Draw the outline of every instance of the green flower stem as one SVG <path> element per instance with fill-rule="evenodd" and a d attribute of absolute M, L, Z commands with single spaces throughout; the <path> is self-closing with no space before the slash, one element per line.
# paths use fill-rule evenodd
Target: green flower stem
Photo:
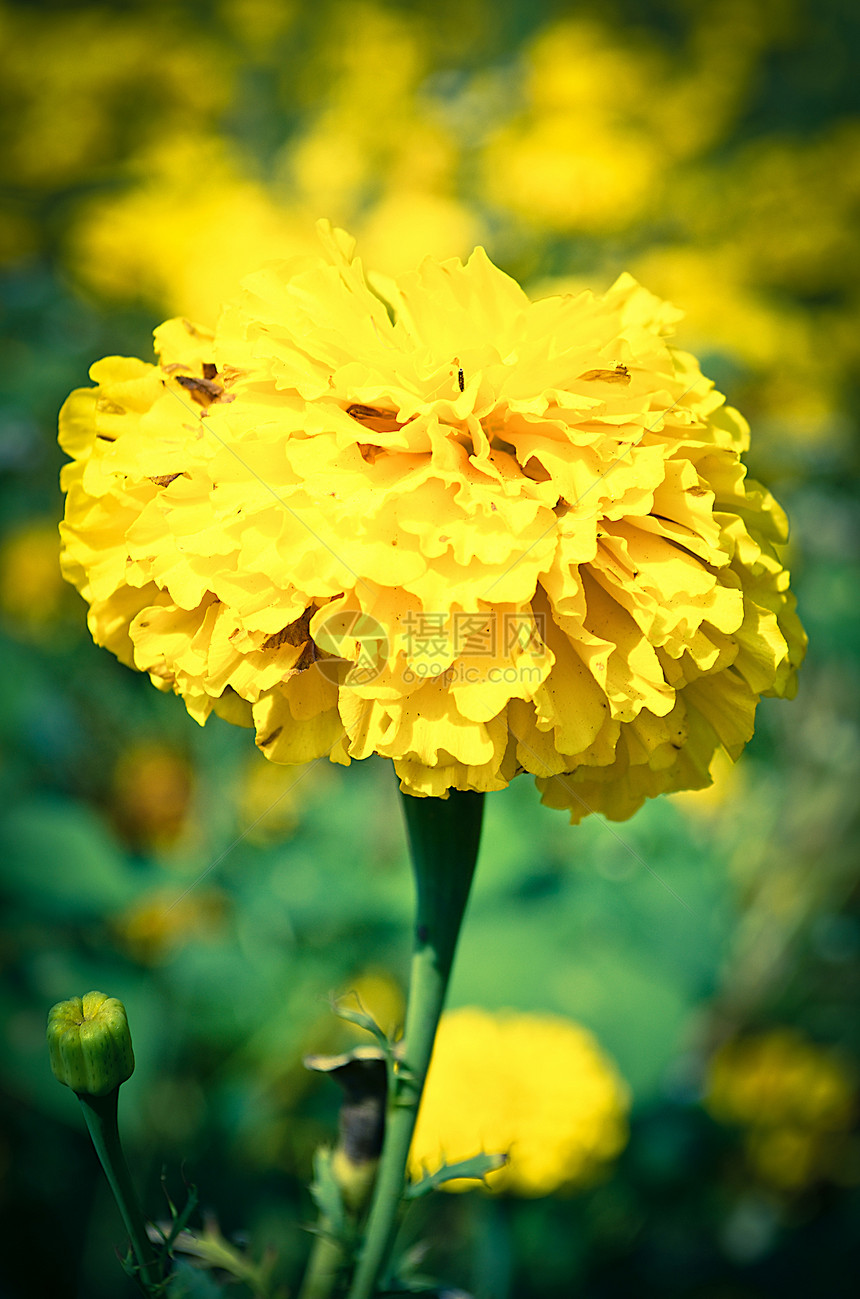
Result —
<path fill-rule="evenodd" d="M 144 1288 L 156 1287 L 158 1280 L 155 1257 L 147 1235 L 146 1227 L 121 1146 L 117 1121 L 118 1087 L 105 1096 L 78 1094 L 88 1130 L 128 1233 Z"/>
<path fill-rule="evenodd" d="M 363 1247 L 348 1299 L 371 1299 L 387 1266 L 392 1249 L 405 1182 L 406 1165 L 426 1075 L 476 863 L 482 823 L 483 794 L 451 790 L 448 799 L 404 797 L 404 808 L 416 888 L 416 922 L 402 1060 L 389 1090 L 385 1140 Z"/>
<path fill-rule="evenodd" d="M 321 1234 L 316 1237 L 309 1262 L 302 1283 L 299 1299 L 328 1299 L 332 1295 L 345 1263 L 345 1253 L 343 1247 L 328 1235 Z M 321 1233 L 325 1231 L 328 1223 L 320 1222 Z"/>

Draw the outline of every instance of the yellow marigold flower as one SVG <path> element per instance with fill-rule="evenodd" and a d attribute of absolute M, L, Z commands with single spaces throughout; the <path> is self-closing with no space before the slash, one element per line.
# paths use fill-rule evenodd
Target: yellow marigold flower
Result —
<path fill-rule="evenodd" d="M 0 46 L 3 58 L 4 113 L 17 125 L 0 139 L 0 162 L 5 180 L 18 193 L 29 188 L 49 192 L 90 182 L 105 167 L 143 143 L 195 123 L 210 120 L 231 102 L 234 79 L 231 52 L 216 40 L 209 24 L 202 24 L 176 10 L 161 13 L 156 24 L 145 10 L 125 12 L 118 5 L 109 13 L 93 5 L 67 6 L 47 18 L 35 6 L 0 4 Z"/>
<path fill-rule="evenodd" d="M 248 760 L 241 774 L 237 795 L 239 821 L 245 835 L 251 842 L 264 843 L 284 840 L 294 834 L 299 823 L 299 808 L 308 802 L 308 783 L 313 782 L 313 774 L 298 780 L 302 773 L 297 773 L 295 769 L 276 766 L 262 759 L 256 750 L 248 753 Z"/>
<path fill-rule="evenodd" d="M 170 746 L 155 742 L 141 741 L 131 745 L 122 752 L 113 776 L 114 816 L 120 828 L 131 842 L 144 848 L 167 849 L 179 839 L 187 823 L 193 786 L 193 771 L 187 759 Z"/>
<path fill-rule="evenodd" d="M 174 888 L 156 889 L 141 897 L 113 920 L 112 927 L 129 952 L 141 962 L 154 965 L 167 961 L 188 942 L 217 935 L 225 916 L 225 899 L 221 893 L 213 889 L 179 891 Z"/>
<path fill-rule="evenodd" d="M 844 1131 L 851 1127 L 856 1113 L 856 1084 L 838 1054 L 817 1045 L 792 1029 L 777 1029 L 766 1033 L 727 1042 L 716 1053 L 710 1063 L 706 1104 L 713 1116 L 722 1121 L 762 1127 L 795 1128 L 816 1132 Z"/>
<path fill-rule="evenodd" d="M 307 250 L 312 244 L 306 224 L 296 212 L 285 209 L 259 182 L 246 175 L 223 141 L 202 133 L 175 133 L 135 161 L 131 170 L 142 174 L 137 184 L 124 192 L 98 195 L 84 206 L 66 242 L 73 271 L 95 290 L 110 297 L 142 297 L 168 311 L 181 311 L 205 318 L 216 318 L 224 302 L 233 296 L 244 274 L 269 258 Z M 200 184 L 201 174 L 208 178 L 205 187 Z"/>
<path fill-rule="evenodd" d="M 795 1191 L 820 1178 L 839 1177 L 846 1165 L 846 1136 L 854 1125 L 857 1112 L 857 1081 L 838 1053 L 819 1046 L 792 1029 L 779 1029 L 730 1041 L 721 1046 L 710 1062 L 707 1082 L 706 1107 L 717 1120 L 746 1127 L 744 1144 L 748 1165 L 762 1181 L 783 1191 Z"/>
<path fill-rule="evenodd" d="M 799 1127 L 755 1127 L 748 1132 L 744 1143 L 747 1160 L 752 1169 L 762 1181 L 783 1191 L 794 1191 L 805 1187 L 830 1170 L 834 1162 L 829 1140 L 819 1132 Z"/>
<path fill-rule="evenodd" d="M 413 1179 L 482 1152 L 510 1155 L 504 1168 L 487 1176 L 487 1185 L 492 1189 L 536 1197 L 590 1183 L 600 1177 L 627 1142 L 628 1089 L 589 1032 L 574 1023 L 552 1015 L 489 1013 L 473 1007 L 447 1013 L 441 1020 L 410 1155 L 410 1171 Z M 475 1183 L 458 1179 L 444 1184 L 447 1190 L 468 1190 Z"/>
<path fill-rule="evenodd" d="M 805 642 L 776 547 L 786 536 L 785 516 L 766 489 L 745 480 L 746 423 L 701 374 L 697 362 L 665 339 L 677 313 L 624 274 L 602 298 L 588 293 L 533 302 L 478 249 L 467 262 L 425 260 L 418 271 L 391 281 L 367 278 L 346 234 L 322 226 L 325 254 L 272 265 L 246 279 L 243 298 L 223 314 L 216 333 L 178 319 L 155 331 L 159 365 L 114 356 L 92 367 L 96 388 L 75 391 L 61 411 L 61 442 L 74 461 L 64 469 L 63 571 L 87 599 L 92 636 L 165 690 L 174 690 L 201 724 L 211 711 L 255 727 L 258 746 L 273 761 L 297 764 L 324 755 L 341 764 L 376 753 L 393 759 L 404 791 L 421 796 L 502 789 L 522 770 L 535 774 L 547 804 L 623 819 L 651 795 L 708 785 L 710 761 L 721 747 L 735 759 L 751 735 L 760 694 L 789 694 Z"/>
<path fill-rule="evenodd" d="M 55 521 L 36 519 L 29 521 L 10 533 L 0 544 L 0 610 L 20 630 L 36 633 L 49 629 L 56 618 L 67 589 L 62 580 L 59 563 L 59 546 Z"/>

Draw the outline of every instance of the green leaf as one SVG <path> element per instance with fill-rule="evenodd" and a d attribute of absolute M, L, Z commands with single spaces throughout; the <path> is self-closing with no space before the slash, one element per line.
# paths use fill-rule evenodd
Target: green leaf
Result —
<path fill-rule="evenodd" d="M 360 1009 L 352 1010 L 342 1004 L 343 998 L 336 998 L 331 1001 L 332 1011 L 341 1019 L 368 1031 L 373 1035 L 386 1055 L 390 1055 L 393 1049 L 393 1044 L 386 1033 L 370 1014 Z"/>
<path fill-rule="evenodd" d="M 274 1254 L 270 1253 L 260 1262 L 256 1262 L 227 1241 L 222 1234 L 214 1218 L 209 1218 L 202 1233 L 181 1230 L 172 1240 L 172 1249 L 195 1260 L 193 1267 L 225 1272 L 248 1286 L 256 1296 L 267 1296 L 270 1292 L 271 1274 L 276 1260 Z"/>
<path fill-rule="evenodd" d="M 171 1228 L 164 1241 L 165 1246 L 168 1250 L 172 1249 L 178 1237 L 186 1228 L 189 1221 L 199 1202 L 199 1195 L 196 1185 L 190 1185 L 186 1204 L 182 1212 L 178 1212 L 164 1184 L 164 1176 L 162 1176 L 162 1185 L 169 1204 L 171 1215 Z"/>
<path fill-rule="evenodd" d="M 349 1226 L 341 1191 L 334 1174 L 332 1166 L 332 1151 L 325 1147 L 320 1147 L 314 1155 L 314 1178 L 310 1188 L 311 1195 L 319 1211 L 321 1223 L 326 1234 L 330 1234 L 338 1240 L 345 1240 L 349 1234 Z"/>
<path fill-rule="evenodd" d="M 482 1153 L 468 1159 L 449 1164 L 444 1164 L 436 1171 L 425 1176 L 417 1182 L 411 1183 L 404 1192 L 404 1198 L 408 1200 L 420 1198 L 434 1190 L 446 1182 L 457 1179 L 468 1179 L 483 1180 L 488 1173 L 501 1169 L 507 1161 L 507 1155 Z"/>

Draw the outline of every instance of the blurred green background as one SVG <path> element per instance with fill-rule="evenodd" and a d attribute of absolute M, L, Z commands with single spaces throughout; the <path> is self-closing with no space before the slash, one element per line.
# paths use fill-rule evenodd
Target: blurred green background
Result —
<path fill-rule="evenodd" d="M 687 311 L 679 336 L 754 427 L 750 465 L 786 506 L 794 529 L 788 558 L 811 646 L 795 703 L 762 702 L 756 737 L 736 769 L 720 769 L 713 791 L 660 800 L 620 827 L 592 819 L 573 830 L 522 781 L 490 799 L 478 877 L 450 1003 L 563 1014 L 591 1029 L 632 1089 L 631 1137 L 609 1178 L 574 1195 L 527 1199 L 437 1195 L 414 1212 L 406 1235 L 430 1244 L 421 1266 L 482 1298 L 849 1296 L 860 1257 L 857 792 L 858 775 L 857 422 L 860 175 L 860 10 L 848 0 L 612 0 L 607 4 L 226 0 L 219 3 L 8 3 L 0 3 L 0 266 L 4 359 L 0 381 L 0 825 L 4 1134 L 0 1148 L 0 1294 L 100 1299 L 134 1293 L 112 1254 L 122 1231 L 85 1136 L 76 1100 L 50 1076 L 43 1036 L 51 1003 L 96 988 L 126 1001 L 139 1065 L 120 1102 L 128 1152 L 150 1216 L 167 1215 L 159 1176 L 178 1199 L 192 1181 L 229 1238 L 279 1250 L 278 1279 L 293 1285 L 308 1246 L 310 1155 L 336 1126 L 336 1089 L 302 1069 L 302 1054 L 349 1045 L 326 999 L 350 988 L 394 1018 L 406 968 L 410 885 L 395 782 L 383 763 L 277 770 L 255 752 L 248 733 L 214 719 L 201 731 L 180 706 L 89 642 L 82 602 L 57 574 L 57 408 L 96 358 L 113 352 L 150 357 L 152 327 L 177 312 L 209 324 L 241 275 L 261 261 L 312 246 L 314 219 L 326 215 L 356 234 L 366 263 L 395 274 L 425 254 L 465 256 L 477 242 L 536 294 L 584 283 L 603 290 L 625 268 Z"/>

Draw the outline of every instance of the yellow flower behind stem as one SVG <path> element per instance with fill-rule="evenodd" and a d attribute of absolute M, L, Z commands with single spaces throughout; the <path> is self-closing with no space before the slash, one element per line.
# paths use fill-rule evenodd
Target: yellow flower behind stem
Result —
<path fill-rule="evenodd" d="M 602 298 L 587 292 L 533 302 L 478 249 L 466 263 L 426 261 L 395 280 L 367 276 L 348 236 L 321 223 L 322 255 L 271 265 L 246 279 L 243 298 L 222 314 L 216 333 L 179 319 L 155 331 L 159 365 L 112 357 L 92 367 L 96 387 L 73 392 L 61 413 L 61 442 L 73 460 L 64 470 L 63 571 L 87 599 L 92 636 L 163 689 L 176 691 L 201 725 L 212 711 L 255 728 L 257 744 L 273 762 L 301 763 L 326 755 L 343 764 L 376 753 L 393 759 L 403 791 L 419 796 L 502 789 L 522 770 L 536 775 L 545 803 L 570 810 L 573 821 L 594 810 L 621 820 L 658 792 L 705 787 L 718 749 L 736 758 L 751 735 L 760 694 L 791 694 L 805 643 L 777 546 L 786 539 L 786 517 L 766 490 L 745 477 L 746 423 L 667 337 L 678 314 L 624 274 Z"/>
<path fill-rule="evenodd" d="M 629 1100 L 626 1086 L 587 1030 L 558 1016 L 514 1013 L 491 1014 L 474 1007 L 446 1013 L 441 1020 L 410 1155 L 410 1171 L 413 1179 L 482 1152 L 510 1155 L 505 1167 L 486 1176 L 489 1189 L 527 1196 L 545 1195 L 598 1181 L 626 1143 Z M 446 1190 L 472 1189 L 474 1182 L 455 1180 L 444 1184 Z"/>

